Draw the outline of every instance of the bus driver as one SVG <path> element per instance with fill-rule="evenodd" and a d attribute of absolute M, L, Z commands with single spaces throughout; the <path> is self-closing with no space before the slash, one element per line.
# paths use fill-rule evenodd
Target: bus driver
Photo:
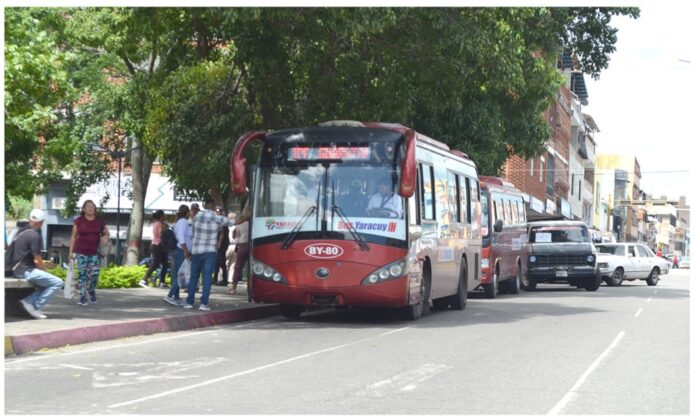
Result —
<path fill-rule="evenodd" d="M 367 215 L 379 217 L 402 218 L 403 214 L 402 200 L 400 196 L 392 192 L 391 181 L 387 178 L 383 178 L 378 183 L 378 191 L 370 199 L 366 211 Z"/>

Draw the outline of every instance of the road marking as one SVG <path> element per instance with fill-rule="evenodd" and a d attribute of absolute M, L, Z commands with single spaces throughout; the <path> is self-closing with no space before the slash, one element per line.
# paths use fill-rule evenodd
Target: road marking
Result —
<path fill-rule="evenodd" d="M 652 298 L 653 297 L 649 297 L 646 302 L 649 303 L 651 302 Z"/>
<path fill-rule="evenodd" d="M 621 330 L 617 336 L 609 346 L 588 368 L 568 392 L 548 413 L 548 415 L 557 415 L 561 413 L 569 403 L 573 401 L 577 396 L 577 392 L 594 370 L 598 367 L 601 362 L 611 351 L 616 346 L 626 333 Z"/>
<path fill-rule="evenodd" d="M 391 392 L 393 392 L 397 389 L 400 391 L 407 392 L 415 390 L 419 385 L 437 374 L 453 367 L 448 365 L 438 364 L 425 364 L 414 370 L 405 372 L 388 379 L 379 381 L 368 386 L 357 393 L 358 397 L 382 397 Z"/>
<path fill-rule="evenodd" d="M 4 363 L 5 366 L 34 361 L 40 361 L 60 356 L 68 356 L 101 351 L 146 344 L 159 342 L 167 340 L 183 338 L 204 334 L 209 334 L 218 331 L 221 327 L 228 328 L 237 328 L 247 326 L 253 322 L 245 322 L 231 327 L 224 325 L 218 325 L 212 330 L 207 330 L 197 331 L 190 333 L 154 339 L 148 339 L 137 342 L 132 342 L 114 345 L 109 345 L 109 341 L 91 342 L 91 344 L 95 344 L 102 343 L 106 345 L 101 347 L 62 353 L 53 353 L 45 355 L 34 356 Z M 271 319 L 253 323 L 262 324 L 271 322 Z M 132 338 L 147 337 L 145 336 L 133 336 Z M 167 333 L 181 333 L 173 331 Z"/>
<path fill-rule="evenodd" d="M 59 364 L 59 366 L 75 369 L 82 370 L 91 371 L 95 370 L 94 369 L 86 367 L 76 366 L 78 365 L 64 364 Z"/>
<path fill-rule="evenodd" d="M 352 342 L 320 350 L 258 367 L 210 380 L 184 387 L 145 397 L 108 406 L 109 409 L 135 404 L 145 401 L 163 397 L 216 383 L 241 376 L 251 374 L 260 371 L 307 358 L 317 355 L 356 345 L 361 343 L 404 331 L 411 328 L 411 326 L 394 330 L 374 336 L 362 339 Z"/>
<path fill-rule="evenodd" d="M 642 308 L 638 309 L 638 310 L 634 317 L 636 318 L 641 314 L 642 310 Z"/>

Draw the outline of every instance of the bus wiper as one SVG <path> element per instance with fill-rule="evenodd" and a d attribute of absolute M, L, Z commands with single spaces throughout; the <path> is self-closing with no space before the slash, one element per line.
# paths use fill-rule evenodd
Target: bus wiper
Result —
<path fill-rule="evenodd" d="M 317 206 L 311 206 L 305 213 L 298 223 L 284 240 L 281 246 L 281 249 L 284 250 L 288 248 L 294 240 L 300 230 L 312 214 L 317 210 Z"/>
<path fill-rule="evenodd" d="M 332 188 L 332 211 L 338 214 L 340 219 L 346 226 L 346 227 L 351 234 L 353 238 L 359 245 L 360 250 L 365 251 L 371 250 L 362 236 L 355 228 L 343 211 L 335 202 L 335 183 Z"/>

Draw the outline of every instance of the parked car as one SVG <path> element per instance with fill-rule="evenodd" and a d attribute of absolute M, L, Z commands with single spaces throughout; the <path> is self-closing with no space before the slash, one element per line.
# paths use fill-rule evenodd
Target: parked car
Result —
<path fill-rule="evenodd" d="M 668 274 L 671 263 L 661 257 L 656 256 L 647 246 L 637 243 L 617 243 L 615 244 L 597 244 L 597 261 L 602 277 L 607 284 L 611 286 L 619 286 L 625 280 L 632 281 L 638 279 L 646 281 L 648 285 L 653 286 L 657 285 L 660 275 Z"/>
<path fill-rule="evenodd" d="M 690 269 L 690 260 L 689 256 L 682 256 L 679 260 L 678 267 L 682 269 Z"/>
<path fill-rule="evenodd" d="M 537 283 L 551 283 L 562 282 L 591 291 L 596 291 L 601 283 L 601 276 L 596 264 L 596 251 L 587 227 L 585 223 L 577 221 L 538 221 L 528 223 L 528 266 L 527 275 L 522 278 L 522 288 L 528 291 L 535 289 Z"/>

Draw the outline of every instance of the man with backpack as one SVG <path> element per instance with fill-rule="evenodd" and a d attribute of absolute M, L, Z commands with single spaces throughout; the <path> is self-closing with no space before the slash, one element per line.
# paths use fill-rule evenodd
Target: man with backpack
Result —
<path fill-rule="evenodd" d="M 29 215 L 29 224 L 16 233 L 10 246 L 6 251 L 6 269 L 11 267 L 13 277 L 27 280 L 36 286 L 36 290 L 30 295 L 20 301 L 20 307 L 35 319 L 44 319 L 48 317 L 40 311 L 51 297 L 63 287 L 64 282 L 56 276 L 46 272 L 46 267 L 41 257 L 41 236 L 39 232 L 43 224 L 45 217 L 44 211 L 40 209 L 33 209 Z M 7 265 L 8 261 L 12 265 Z"/>

